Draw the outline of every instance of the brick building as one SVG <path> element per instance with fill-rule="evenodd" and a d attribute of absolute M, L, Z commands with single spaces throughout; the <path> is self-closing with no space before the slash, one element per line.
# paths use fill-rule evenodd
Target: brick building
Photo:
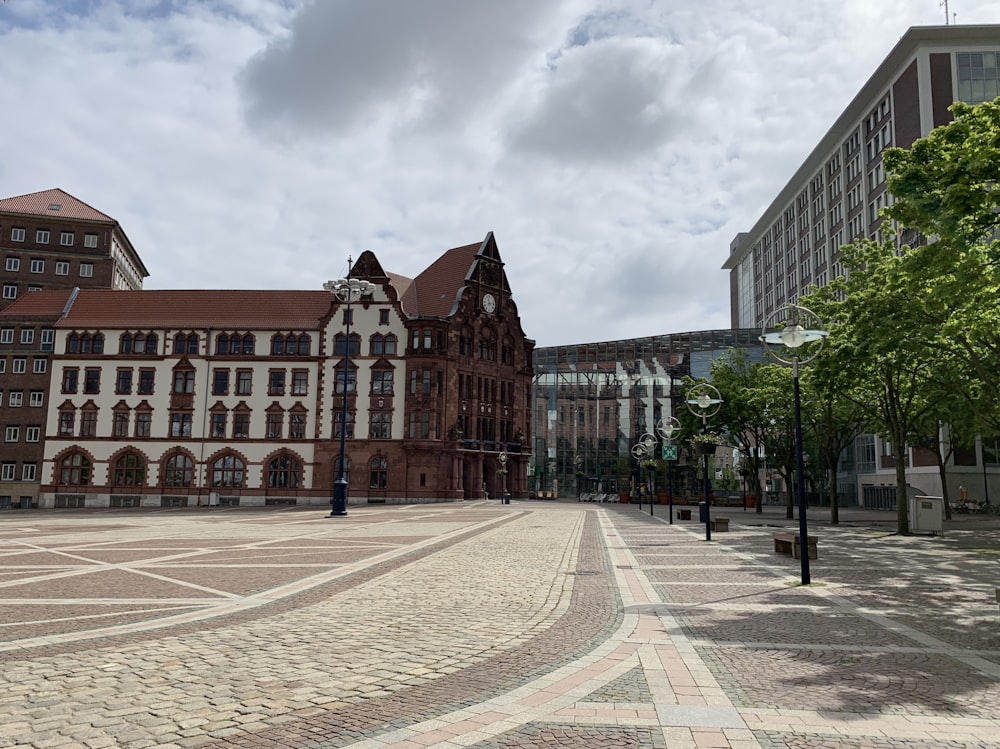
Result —
<path fill-rule="evenodd" d="M 0 431 L 0 507 L 30 507 L 38 502 L 39 471 L 43 457 L 45 410 L 49 398 L 50 358 L 54 350 L 55 324 L 63 308 L 52 302 L 7 315 L 3 310 L 30 291 L 61 290 L 65 299 L 73 288 L 141 289 L 147 271 L 118 221 L 59 189 L 53 189 L 0 200 L 0 268 L 2 272 L 2 294 L 0 298 Z"/>
<path fill-rule="evenodd" d="M 42 291 L 20 298 L 4 314 L 5 320 L 51 318 L 50 395 L 40 407 L 44 458 L 28 474 L 37 476 L 41 507 L 176 506 L 220 504 L 327 504 L 339 459 L 340 430 L 344 426 L 350 503 L 458 500 L 497 490 L 500 453 L 508 453 L 506 488 L 516 495 L 527 493 L 525 474 L 530 432 L 529 407 L 533 342 L 524 336 L 493 234 L 484 241 L 449 250 L 413 280 L 385 272 L 372 252 L 362 253 L 351 275 L 374 283 L 375 293 L 350 305 L 351 333 L 346 337 L 348 307 L 326 291 Z M 24 476 L 14 452 L 5 453 L 0 470 Z M 344 396 L 348 400 L 346 425 L 341 417 Z M 345 388 L 344 353 L 350 352 Z"/>

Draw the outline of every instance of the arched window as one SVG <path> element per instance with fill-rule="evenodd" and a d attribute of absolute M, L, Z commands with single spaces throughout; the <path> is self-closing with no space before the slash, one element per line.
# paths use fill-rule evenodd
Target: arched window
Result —
<path fill-rule="evenodd" d="M 339 333 L 335 335 L 334 344 L 334 354 L 343 356 L 347 347 L 346 344 L 347 338 L 344 333 Z M 350 337 L 350 355 L 355 356 L 360 354 L 361 336 L 353 332 Z"/>
<path fill-rule="evenodd" d="M 188 456 L 183 453 L 174 453 L 165 460 L 163 466 L 163 485 L 174 487 L 189 487 L 193 485 L 194 467 L 193 462 Z"/>
<path fill-rule="evenodd" d="M 238 355 L 242 353 L 242 336 L 238 334 L 232 334 L 230 337 L 230 354 Z"/>
<path fill-rule="evenodd" d="M 80 338 L 80 353 L 91 353 L 92 336 L 88 333 L 84 333 Z"/>
<path fill-rule="evenodd" d="M 285 339 L 285 346 L 286 354 L 293 356 L 298 354 L 298 337 L 293 334 L 289 334 Z"/>
<path fill-rule="evenodd" d="M 242 353 L 245 355 L 254 355 L 254 337 L 249 334 L 245 334 L 242 339 Z"/>
<path fill-rule="evenodd" d="M 137 453 L 130 452 L 119 457 L 114 466 L 114 484 L 121 486 L 144 486 L 146 470 L 146 463 L 142 456 Z"/>
<path fill-rule="evenodd" d="M 120 336 L 119 353 L 125 354 L 127 353 L 131 353 L 133 349 L 133 336 L 129 333 L 125 333 Z"/>
<path fill-rule="evenodd" d="M 80 346 L 80 335 L 73 333 L 68 336 L 67 340 L 66 349 L 67 353 L 75 353 L 79 352 Z"/>
<path fill-rule="evenodd" d="M 60 463 L 60 478 L 59 483 L 65 485 L 88 485 L 91 480 L 91 472 L 92 468 L 90 459 L 82 453 L 78 452 L 73 452 L 64 457 Z"/>
<path fill-rule="evenodd" d="M 279 356 L 285 354 L 285 337 L 280 334 L 277 334 L 272 337 L 271 346 L 271 355 L 275 355 Z"/>
<path fill-rule="evenodd" d="M 93 336 L 92 344 L 92 348 L 93 352 L 98 354 L 102 354 L 104 349 L 104 338 L 103 334 L 98 333 Z"/>
<path fill-rule="evenodd" d="M 243 486 L 245 467 L 243 461 L 234 455 L 228 454 L 220 457 L 213 463 L 212 484 L 213 487 L 233 487 L 238 488 Z"/>
<path fill-rule="evenodd" d="M 268 467 L 268 488 L 281 488 L 298 489 L 301 481 L 301 463 L 293 457 L 288 455 L 279 455 L 270 461 Z"/>
<path fill-rule="evenodd" d="M 144 351 L 148 354 L 156 354 L 158 346 L 158 336 L 152 333 L 146 336 Z"/>
<path fill-rule="evenodd" d="M 303 334 L 298 337 L 298 354 L 301 356 L 309 356 L 311 351 L 311 337 L 307 334 Z"/>
<path fill-rule="evenodd" d="M 187 335 L 183 333 L 175 334 L 173 352 L 175 354 L 184 354 L 187 350 Z"/>
<path fill-rule="evenodd" d="M 370 489 L 387 489 L 388 460 L 384 456 L 376 456 L 370 460 Z"/>
<path fill-rule="evenodd" d="M 228 334 L 221 334 L 217 336 L 216 343 L 216 354 L 228 354 L 230 349 L 230 340 Z"/>

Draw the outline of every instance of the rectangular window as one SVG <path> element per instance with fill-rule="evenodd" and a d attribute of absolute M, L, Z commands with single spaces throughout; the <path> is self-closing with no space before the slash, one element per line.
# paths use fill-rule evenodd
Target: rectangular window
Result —
<path fill-rule="evenodd" d="M 191 437 L 192 414 L 188 413 L 181 413 L 175 412 L 170 414 L 170 437 Z"/>
<path fill-rule="evenodd" d="M 31 390 L 29 393 L 29 407 L 42 407 L 44 404 L 44 390 Z"/>
<path fill-rule="evenodd" d="M 80 431 L 80 437 L 92 437 L 96 435 L 97 411 L 90 410 L 81 412 Z"/>
<path fill-rule="evenodd" d="M 391 435 L 391 412 L 383 411 L 370 412 L 370 439 L 390 439 Z"/>
<path fill-rule="evenodd" d="M 80 276 L 88 278 L 93 276 L 93 263 L 80 263 Z"/>
<path fill-rule="evenodd" d="M 236 371 L 236 389 L 235 391 L 237 395 L 250 395 L 252 392 L 252 370 L 245 370 L 241 369 Z"/>
<path fill-rule="evenodd" d="M 281 439 L 283 430 L 283 413 L 270 413 L 266 415 L 266 437 L 269 439 Z"/>
<path fill-rule="evenodd" d="M 12 360 L 12 370 L 11 370 L 13 374 L 22 374 L 26 372 L 26 357 L 13 357 Z"/>
<path fill-rule="evenodd" d="M 25 345 L 32 344 L 34 340 L 34 329 L 30 328 L 22 328 L 20 338 L 20 342 Z"/>
<path fill-rule="evenodd" d="M 151 394 L 154 392 L 155 378 L 155 370 L 151 369 L 140 369 L 137 393 L 140 394 Z"/>
<path fill-rule="evenodd" d="M 305 439 L 306 418 L 303 414 L 291 414 L 289 424 L 289 439 Z"/>
<path fill-rule="evenodd" d="M 74 242 L 74 233 L 69 231 L 62 231 L 60 235 L 60 245 L 65 246 L 72 246 Z"/>
<path fill-rule="evenodd" d="M 30 271 L 31 273 L 38 274 L 44 273 L 44 269 L 45 263 L 43 259 L 31 259 Z"/>
<path fill-rule="evenodd" d="M 336 374 L 335 392 L 338 394 L 344 394 L 344 372 L 342 368 Z M 352 393 L 356 392 L 356 372 L 352 370 L 347 372 L 347 392 Z"/>
<path fill-rule="evenodd" d="M 63 436 L 71 436 L 74 434 L 75 424 L 75 411 L 62 411 L 59 415 L 59 434 Z"/>
<path fill-rule="evenodd" d="M 195 372 L 188 370 L 177 370 L 174 372 L 173 385 L 173 394 L 190 394 L 194 392 L 194 388 Z"/>
<path fill-rule="evenodd" d="M 40 230 L 36 230 L 36 243 L 41 244 L 49 244 L 50 232 L 47 230 L 38 229 Z"/>
<path fill-rule="evenodd" d="M 136 413 L 135 432 L 135 437 L 150 437 L 151 433 L 152 413 L 147 411 Z"/>
<path fill-rule="evenodd" d="M 308 371 L 296 370 L 292 372 L 292 380 L 291 395 L 303 396 L 308 394 Z"/>
<path fill-rule="evenodd" d="M 233 439 L 245 439 L 249 437 L 250 419 L 250 413 L 235 413 L 233 420 Z"/>
<path fill-rule="evenodd" d="M 345 422 L 343 411 L 339 410 L 335 413 L 333 421 L 334 427 L 334 437 L 338 439 L 343 431 L 345 438 L 354 438 L 354 429 L 355 413 L 349 410 L 346 415 L 346 428 L 342 428 Z"/>
<path fill-rule="evenodd" d="M 227 416 L 226 412 L 216 412 L 211 414 L 210 419 L 210 434 L 212 438 L 221 439 L 226 437 L 226 428 Z"/>
<path fill-rule="evenodd" d="M 4 328 L 0 329 L 0 344 L 12 344 L 14 340 L 14 328 L 10 327 L 11 328 Z"/>
<path fill-rule="evenodd" d="M 8 407 L 22 407 L 23 403 L 23 391 L 17 390 L 13 390 L 9 392 L 8 399 Z"/>
<path fill-rule="evenodd" d="M 40 441 L 40 426 L 26 426 L 26 442 L 36 442 L 36 443 Z"/>
<path fill-rule="evenodd" d="M 117 437 L 125 437 L 128 435 L 129 413 L 126 411 L 116 411 L 113 413 L 112 426 L 112 436 Z"/>
<path fill-rule="evenodd" d="M 379 324 L 389 324 L 389 309 L 379 309 Z"/>
<path fill-rule="evenodd" d="M 133 370 L 130 368 L 121 368 L 116 371 L 116 385 L 115 390 L 116 394 L 131 394 L 132 390 L 132 386 Z"/>
<path fill-rule="evenodd" d="M 25 239 L 25 228 L 11 228 L 11 241 L 23 242 Z"/>
<path fill-rule="evenodd" d="M 44 351 L 49 351 L 53 350 L 54 344 L 54 329 L 43 329 L 41 332 L 41 349 Z"/>
<path fill-rule="evenodd" d="M 373 395 L 389 395 L 393 394 L 393 370 L 380 371 L 379 369 L 372 372 L 372 389 L 371 391 Z"/>
<path fill-rule="evenodd" d="M 4 299 L 17 299 L 17 284 L 4 284 L 3 287 L 2 295 Z"/>
<path fill-rule="evenodd" d="M 19 439 L 19 426 L 7 426 L 5 430 L 5 442 L 17 442 Z"/>
<path fill-rule="evenodd" d="M 37 464 L 33 463 L 24 463 L 22 467 L 22 481 L 35 481 L 37 474 Z"/>
<path fill-rule="evenodd" d="M 36 374 L 44 374 L 47 370 L 47 360 L 44 358 L 37 357 L 33 359 L 33 366 L 32 371 Z"/>
<path fill-rule="evenodd" d="M 84 248 L 96 248 L 98 245 L 98 238 L 96 234 L 88 234 L 90 233 L 84 235 Z"/>
<path fill-rule="evenodd" d="M 85 375 L 83 392 L 87 394 L 96 394 L 100 392 L 100 378 L 101 370 L 98 368 L 85 368 L 84 377 Z"/>
<path fill-rule="evenodd" d="M 15 477 L 16 462 L 4 462 L 0 468 L 0 480 L 9 481 L 13 481 Z"/>
<path fill-rule="evenodd" d="M 213 380 L 212 393 L 215 395 L 227 395 L 229 391 L 229 381 L 230 371 L 227 369 L 215 369 L 213 372 Z"/>
<path fill-rule="evenodd" d="M 19 270 L 19 257 L 12 256 L 8 256 L 6 259 L 5 269 L 9 272 L 15 272 Z"/>
<path fill-rule="evenodd" d="M 56 261 L 55 266 L 55 274 L 59 276 L 65 276 L 69 275 L 69 270 L 70 266 L 68 262 L 64 261 Z"/>
<path fill-rule="evenodd" d="M 268 380 L 268 395 L 283 395 L 285 391 L 285 378 L 286 374 L 285 370 L 270 370 Z"/>

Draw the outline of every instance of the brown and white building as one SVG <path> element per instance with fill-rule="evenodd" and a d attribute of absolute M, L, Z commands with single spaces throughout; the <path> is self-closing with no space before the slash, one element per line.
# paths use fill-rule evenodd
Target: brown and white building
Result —
<path fill-rule="evenodd" d="M 345 445 L 350 503 L 417 502 L 478 498 L 503 486 L 516 496 L 526 493 L 533 341 L 525 338 L 493 235 L 481 242 L 449 250 L 413 280 L 385 272 L 372 252 L 362 253 L 351 275 L 374 283 L 375 293 L 348 306 L 326 291 L 255 291 L 207 290 L 119 292 L 96 290 L 40 292 L 21 298 L 3 314 L 52 318 L 52 352 L 49 357 L 50 391 L 42 408 L 43 457 L 29 474 L 37 476 L 40 507 L 91 507 L 301 504 L 328 504 L 337 471 L 345 391 L 344 354 L 349 351 Z M 508 453 L 507 474 L 500 475 L 500 452 Z M 23 476 L 23 464 L 8 470 Z"/>

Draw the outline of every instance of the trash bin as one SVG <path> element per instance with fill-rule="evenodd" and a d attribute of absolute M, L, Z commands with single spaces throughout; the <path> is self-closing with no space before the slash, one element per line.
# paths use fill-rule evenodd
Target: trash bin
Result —
<path fill-rule="evenodd" d="M 699 519 L 701 523 L 707 523 L 709 518 L 709 514 L 708 505 L 703 501 L 699 503 Z"/>
<path fill-rule="evenodd" d="M 502 504 L 510 504 L 510 494 L 506 492 L 503 496 L 502 500 Z"/>

